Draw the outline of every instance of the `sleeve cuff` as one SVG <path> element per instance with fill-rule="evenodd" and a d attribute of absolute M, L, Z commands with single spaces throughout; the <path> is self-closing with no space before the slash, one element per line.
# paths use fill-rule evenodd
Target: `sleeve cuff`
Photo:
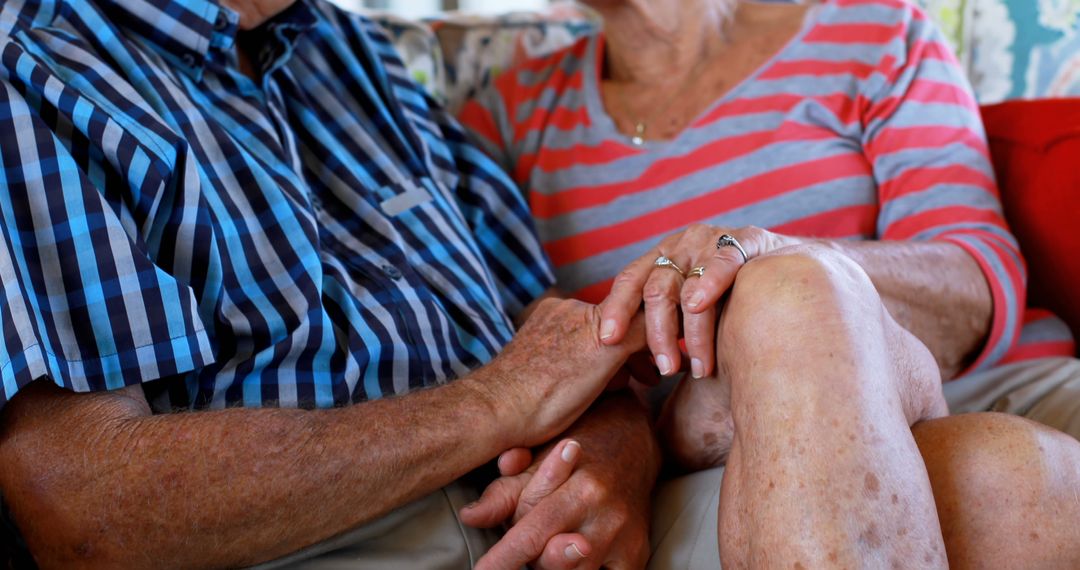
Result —
<path fill-rule="evenodd" d="M 970 365 L 957 375 L 957 378 L 993 367 L 1001 361 L 1016 343 L 1021 327 L 1021 316 L 1024 292 L 1023 278 L 1010 269 L 1003 260 L 1010 254 L 978 236 L 968 235 L 948 235 L 937 238 L 963 248 L 978 264 L 991 291 L 993 312 L 990 331 L 982 348 Z"/>

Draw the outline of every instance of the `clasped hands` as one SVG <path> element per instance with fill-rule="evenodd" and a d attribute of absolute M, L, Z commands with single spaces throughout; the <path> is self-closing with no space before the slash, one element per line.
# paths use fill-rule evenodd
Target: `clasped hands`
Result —
<path fill-rule="evenodd" d="M 581 433 L 584 445 L 574 438 L 578 435 L 572 427 L 561 440 L 533 456 L 527 447 L 515 447 L 499 456 L 500 477 L 487 488 L 480 500 L 461 511 L 461 520 L 470 526 L 491 527 L 508 522 L 510 530 L 478 563 L 477 569 L 518 568 L 526 564 L 543 569 L 598 568 L 641 568 L 648 560 L 648 502 L 655 476 L 637 478 L 627 475 L 626 454 L 605 447 L 637 444 L 633 440 L 606 439 L 607 446 L 593 444 Z M 718 238 L 726 234 L 735 237 L 749 260 L 799 242 L 752 226 L 736 230 L 694 225 L 661 241 L 660 245 L 632 262 L 615 278 L 610 295 L 585 320 L 600 322 L 597 337 L 601 345 L 610 347 L 640 345 L 642 336 L 661 376 L 678 372 L 684 362 L 678 339 L 684 338 L 693 378 L 712 376 L 715 369 L 715 340 L 719 301 L 732 285 L 745 260 L 739 248 L 718 244 Z M 528 335 L 531 322 L 546 316 L 534 314 L 520 332 Z M 655 263 L 659 254 L 674 262 L 674 267 Z M 615 376 L 617 368 L 607 363 L 607 377 Z M 569 374 L 563 384 L 577 382 L 575 375 Z M 689 277 L 682 271 L 701 267 Z M 637 349 L 625 348 L 624 359 Z"/>

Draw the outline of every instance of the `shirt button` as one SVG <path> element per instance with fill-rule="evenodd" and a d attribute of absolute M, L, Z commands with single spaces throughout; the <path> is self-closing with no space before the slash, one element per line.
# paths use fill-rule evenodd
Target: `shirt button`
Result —
<path fill-rule="evenodd" d="M 223 31 L 228 25 L 228 20 L 224 10 L 220 10 L 217 15 L 214 24 L 214 30 L 219 31 Z"/>
<path fill-rule="evenodd" d="M 195 56 L 189 53 L 182 55 L 181 60 L 184 65 L 191 68 L 195 67 Z"/>
<path fill-rule="evenodd" d="M 384 273 L 391 279 L 396 281 L 402 278 L 402 274 L 400 270 L 395 267 L 391 265 L 383 265 L 381 268 Z"/>

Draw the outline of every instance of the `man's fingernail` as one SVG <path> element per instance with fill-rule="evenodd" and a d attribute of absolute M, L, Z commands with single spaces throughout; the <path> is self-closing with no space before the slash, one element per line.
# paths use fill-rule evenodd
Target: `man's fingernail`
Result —
<path fill-rule="evenodd" d="M 693 378 L 698 379 L 702 378 L 704 374 L 703 364 L 701 360 L 696 358 L 691 358 L 691 370 Z"/>
<path fill-rule="evenodd" d="M 687 305 L 691 308 L 695 308 L 699 306 L 703 301 L 706 294 L 702 291 L 696 291 L 691 297 L 688 301 Z"/>
<path fill-rule="evenodd" d="M 666 354 L 661 354 L 656 357 L 656 363 L 660 373 L 664 376 L 668 376 L 672 371 L 672 364 L 670 359 Z"/>
<path fill-rule="evenodd" d="M 569 441 L 563 448 L 561 454 L 562 459 L 566 462 L 569 463 L 573 462 L 577 457 L 580 450 L 580 444 L 575 441 Z"/>
<path fill-rule="evenodd" d="M 567 559 L 574 561 L 581 560 L 585 558 L 585 556 L 580 550 L 575 543 L 570 543 L 566 548 L 564 553 Z"/>
<path fill-rule="evenodd" d="M 616 324 L 614 320 L 610 319 L 606 319 L 601 323 L 600 338 L 603 340 L 610 338 L 614 335 Z"/>
<path fill-rule="evenodd" d="M 479 501 L 474 501 L 467 504 L 463 507 L 463 510 L 470 510 L 475 508 L 479 505 Z"/>

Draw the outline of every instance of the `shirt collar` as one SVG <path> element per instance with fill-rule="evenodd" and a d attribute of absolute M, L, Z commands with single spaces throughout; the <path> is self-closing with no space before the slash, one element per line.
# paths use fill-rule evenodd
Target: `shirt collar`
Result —
<path fill-rule="evenodd" d="M 234 11 L 219 4 L 217 0 L 103 0 L 108 14 L 114 23 L 137 34 L 146 40 L 169 61 L 196 80 L 200 78 L 207 59 L 213 50 L 227 51 L 233 47 L 238 29 L 239 16 Z M 301 33 L 314 26 L 316 18 L 304 0 L 297 2 L 253 32 L 267 34 L 268 39 L 279 39 L 290 46 Z"/>

